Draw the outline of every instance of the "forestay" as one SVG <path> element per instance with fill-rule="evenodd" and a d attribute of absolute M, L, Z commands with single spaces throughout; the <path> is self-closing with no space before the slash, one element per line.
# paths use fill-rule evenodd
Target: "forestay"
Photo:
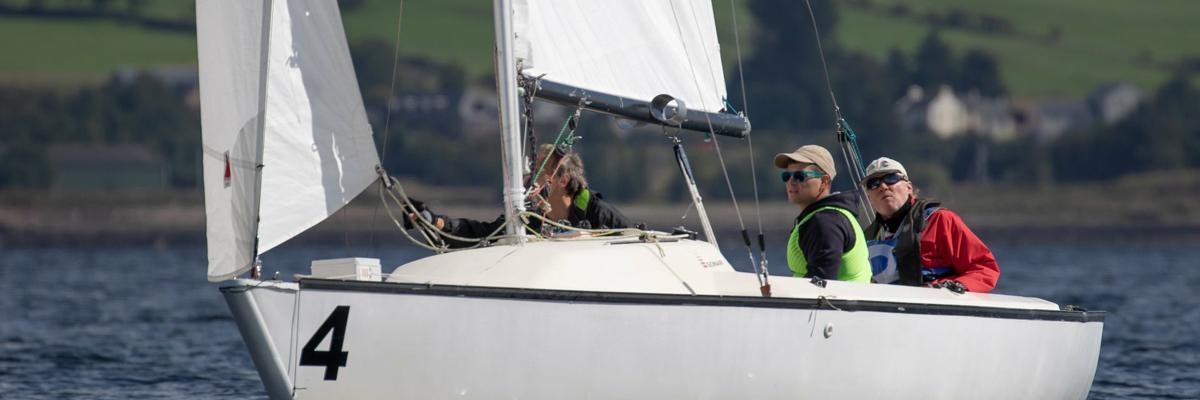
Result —
<path fill-rule="evenodd" d="M 647 102 L 662 94 L 682 100 L 688 109 L 717 113 L 723 110 L 726 91 L 712 7 L 709 0 L 596 0 L 574 1 L 546 0 L 516 0 L 515 9 L 517 58 L 524 76 L 579 89 Z"/>
<path fill-rule="evenodd" d="M 377 155 L 354 74 L 337 3 L 329 0 L 253 1 L 227 0 L 198 0 L 197 21 L 204 154 L 204 177 L 210 281 L 230 279 L 248 270 L 253 264 L 257 236 L 257 253 L 265 252 L 328 217 L 354 198 L 376 178 Z M 261 176 L 255 177 L 255 165 L 261 165 Z"/>

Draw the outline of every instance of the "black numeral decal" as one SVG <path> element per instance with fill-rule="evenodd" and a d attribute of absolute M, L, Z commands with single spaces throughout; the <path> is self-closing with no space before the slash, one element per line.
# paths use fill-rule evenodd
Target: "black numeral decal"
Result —
<path fill-rule="evenodd" d="M 326 366 L 324 380 L 337 380 L 338 368 L 346 366 L 348 351 L 342 351 L 345 332 L 350 306 L 338 306 L 318 329 L 303 348 L 299 361 L 300 366 Z M 328 351 L 317 351 L 316 348 L 332 329 L 333 334 Z"/>

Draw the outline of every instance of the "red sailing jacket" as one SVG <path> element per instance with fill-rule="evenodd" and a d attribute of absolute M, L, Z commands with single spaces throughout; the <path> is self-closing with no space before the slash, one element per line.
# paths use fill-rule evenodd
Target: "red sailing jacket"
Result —
<path fill-rule="evenodd" d="M 963 222 L 959 216 L 951 211 L 944 208 L 934 211 L 929 217 L 920 238 L 920 253 L 922 267 L 929 269 L 947 266 L 956 272 L 933 283 L 947 280 L 955 280 L 963 284 L 969 292 L 989 293 L 995 286 L 1000 274 L 998 265 L 991 251 Z"/>

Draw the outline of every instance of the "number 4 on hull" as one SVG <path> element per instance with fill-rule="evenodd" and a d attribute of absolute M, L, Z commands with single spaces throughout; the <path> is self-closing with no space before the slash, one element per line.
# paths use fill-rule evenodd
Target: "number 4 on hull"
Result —
<path fill-rule="evenodd" d="M 299 366 L 326 366 L 324 380 L 337 380 L 338 368 L 346 366 L 349 351 L 342 351 L 346 325 L 348 320 L 350 306 L 338 306 L 323 323 L 305 345 L 302 350 L 299 361 Z M 328 351 L 317 351 L 317 347 L 330 332 L 331 330 L 333 334 Z"/>

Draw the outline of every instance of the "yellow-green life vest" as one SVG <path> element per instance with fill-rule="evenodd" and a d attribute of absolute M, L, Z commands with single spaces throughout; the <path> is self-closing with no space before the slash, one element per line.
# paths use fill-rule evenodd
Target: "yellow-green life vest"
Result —
<path fill-rule="evenodd" d="M 818 209 L 809 214 L 794 226 L 787 247 L 787 257 L 788 265 L 796 277 L 803 277 L 807 272 L 807 260 L 799 244 L 799 229 L 815 215 L 820 212 L 831 210 L 839 212 L 849 220 L 855 235 L 854 244 L 850 251 L 843 253 L 837 279 L 841 281 L 869 283 L 872 272 L 869 262 L 865 236 L 859 224 L 854 216 L 850 211 L 834 206 L 827 206 Z"/>

